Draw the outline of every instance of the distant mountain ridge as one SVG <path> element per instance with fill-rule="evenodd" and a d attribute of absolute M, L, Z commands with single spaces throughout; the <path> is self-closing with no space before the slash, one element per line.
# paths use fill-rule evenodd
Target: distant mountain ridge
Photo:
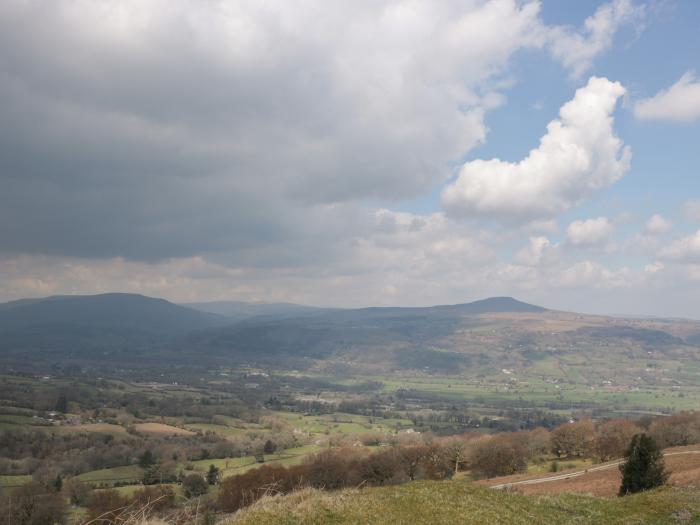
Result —
<path fill-rule="evenodd" d="M 136 294 L 117 292 L 92 295 L 59 295 L 42 298 L 22 299 L 0 303 L 0 330 L 13 327 L 52 323 L 119 325 L 142 325 L 154 322 L 157 327 L 162 322 L 179 321 L 183 330 L 210 325 L 224 324 L 231 319 L 244 319 L 260 316 L 283 317 L 295 317 L 307 315 L 335 313 L 342 315 L 351 312 L 383 312 L 424 313 L 432 311 L 446 312 L 451 311 L 469 314 L 496 312 L 544 312 L 548 309 L 520 301 L 511 297 L 494 297 L 467 303 L 421 307 L 371 307 L 350 309 L 328 308 L 301 305 L 293 303 L 258 303 L 238 301 L 219 301 L 176 304 L 163 299 Z"/>
<path fill-rule="evenodd" d="M 282 355 L 297 358 L 308 356 L 325 357 L 342 348 L 366 348 L 368 352 L 381 352 L 397 344 L 405 346 L 430 345 L 431 341 L 451 333 L 464 316 L 488 312 L 539 312 L 545 309 L 506 297 L 492 298 L 465 304 L 410 308 L 388 307 L 353 309 L 328 309 L 285 303 L 248 303 L 232 301 L 178 305 L 162 299 L 127 293 L 109 293 L 96 295 L 56 296 L 37 299 L 24 299 L 0 304 L 0 351 L 19 360 L 38 355 L 102 360 L 101 355 L 125 361 L 159 355 L 184 362 L 214 358 L 219 362 L 241 359 L 259 361 Z"/>
<path fill-rule="evenodd" d="M 503 297 L 494 297 L 463 304 L 448 306 L 439 306 L 436 308 L 453 308 L 465 313 L 485 313 L 508 312 L 527 312 L 536 313 L 548 311 L 546 308 L 520 301 L 512 297 L 505 296 Z"/>
<path fill-rule="evenodd" d="M 158 299 L 136 294 L 116 293 L 79 296 L 54 296 L 41 299 L 26 299 L 0 304 L 0 332 L 49 325 L 53 326 L 64 325 L 79 327 L 119 327 L 160 335 L 183 333 L 225 324 L 227 319 L 215 314 L 202 312 L 171 303 L 163 299 Z"/>
<path fill-rule="evenodd" d="M 230 301 L 181 305 L 143 295 L 114 293 L 89 296 L 60 296 L 0 303 L 0 365 L 18 369 L 35 367 L 37 363 L 81 365 L 104 363 L 109 367 L 134 368 L 149 365 L 161 370 L 167 367 L 211 367 L 262 366 L 280 370 L 313 370 L 324 373 L 392 373 L 403 369 L 432 374 L 499 374 L 501 369 L 518 370 L 532 366 L 551 367 L 555 363 L 594 362 L 604 374 L 611 359 L 646 364 L 651 355 L 663 355 L 681 361 L 697 357 L 700 344 L 700 322 L 663 320 L 625 319 L 554 311 L 509 297 L 494 297 L 468 303 L 422 307 L 374 307 L 354 309 L 327 309 L 284 303 L 246 303 Z M 637 376 L 650 373 L 628 366 Z"/>
<path fill-rule="evenodd" d="M 246 362 L 280 362 L 285 359 L 292 366 L 304 367 L 305 360 L 343 359 L 361 360 L 370 356 L 385 363 L 393 361 L 400 363 L 399 367 L 422 368 L 431 364 L 445 370 L 455 370 L 468 364 L 468 359 L 451 352 L 441 352 L 433 349 L 464 325 L 480 325 L 479 314 L 508 312 L 516 314 L 548 312 L 545 308 L 522 302 L 510 297 L 494 297 L 470 303 L 424 307 L 376 307 L 323 311 L 311 316 L 297 317 L 253 318 L 231 325 L 203 331 L 187 338 L 182 348 L 207 348 L 208 355 L 234 356 Z"/>
<path fill-rule="evenodd" d="M 318 307 L 301 305 L 292 303 L 258 303 L 238 301 L 214 301 L 208 302 L 183 303 L 182 306 L 205 312 L 213 313 L 224 316 L 233 320 L 240 320 L 262 316 L 289 317 L 296 317 L 316 314 L 332 310 Z"/>
<path fill-rule="evenodd" d="M 392 310 L 410 312 L 427 312 L 432 310 L 442 312 L 451 311 L 466 314 L 492 313 L 503 312 L 530 312 L 535 313 L 549 311 L 542 307 L 523 302 L 508 296 L 501 297 L 492 297 L 471 302 L 446 305 L 439 305 L 423 307 L 371 307 L 358 310 L 366 310 L 387 311 Z"/>
<path fill-rule="evenodd" d="M 239 320 L 261 316 L 269 316 L 279 318 L 290 318 L 331 313 L 335 313 L 342 316 L 352 312 L 357 313 L 377 312 L 385 314 L 390 312 L 403 313 L 426 313 L 432 311 L 444 313 L 450 311 L 457 313 L 470 314 L 505 312 L 546 312 L 546 308 L 526 303 L 511 297 L 492 297 L 468 303 L 419 307 L 399 307 L 327 308 L 301 305 L 293 303 L 254 303 L 238 301 L 222 301 L 191 303 L 183 303 L 184 306 L 205 312 L 214 313 Z"/>

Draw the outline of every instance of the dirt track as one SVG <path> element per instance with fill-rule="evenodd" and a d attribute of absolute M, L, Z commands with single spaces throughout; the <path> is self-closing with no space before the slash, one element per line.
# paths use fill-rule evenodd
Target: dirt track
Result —
<path fill-rule="evenodd" d="M 548 487 L 543 487 L 539 490 L 533 486 L 547 483 L 564 482 L 556 485 L 555 492 L 569 491 L 574 492 L 587 492 L 590 484 L 598 485 L 605 493 L 610 491 L 603 489 L 603 484 L 614 487 L 619 485 L 617 467 L 624 460 L 616 460 L 601 465 L 597 465 L 588 469 L 542 477 L 520 480 L 509 481 L 488 486 L 494 489 L 505 489 L 513 487 L 521 487 L 527 489 L 531 487 L 535 490 L 525 490 L 529 493 L 534 492 L 549 492 Z M 681 482 L 685 481 L 681 467 L 699 468 L 694 465 L 687 465 L 688 462 L 677 463 L 675 456 L 692 455 L 700 458 L 700 450 L 683 450 L 685 451 L 664 452 L 664 458 L 672 459 L 673 466 L 668 462 L 672 474 L 671 479 L 672 483 L 675 477 Z M 574 481 L 569 483 L 568 480 L 575 480 L 583 477 L 578 484 Z M 612 477 L 616 479 L 607 480 Z M 613 470 L 615 472 L 605 472 Z M 607 483 L 600 482 L 607 481 Z"/>

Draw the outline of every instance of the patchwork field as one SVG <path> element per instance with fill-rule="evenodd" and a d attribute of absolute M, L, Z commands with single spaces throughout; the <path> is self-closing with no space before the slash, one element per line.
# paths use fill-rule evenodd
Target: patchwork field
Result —
<path fill-rule="evenodd" d="M 429 396 L 434 396 L 468 402 L 472 404 L 488 406 L 530 406 L 546 408 L 554 405 L 571 409 L 575 408 L 596 407 L 611 415 L 624 415 L 644 413 L 654 414 L 696 409 L 700 404 L 700 378 L 677 388 L 670 384 L 616 384 L 606 379 L 592 385 L 578 373 L 577 368 L 585 368 L 585 363 L 578 364 L 573 368 L 551 360 L 549 364 L 553 369 L 545 373 L 540 367 L 548 363 L 544 362 L 524 370 L 499 370 L 477 379 L 469 375 L 442 377 L 438 375 L 402 373 L 399 377 L 392 375 L 359 375 L 352 378 L 341 379 L 331 376 L 316 376 L 327 381 L 345 385 L 355 385 L 373 381 L 381 384 L 380 391 L 387 394 L 401 391 Z"/>
<path fill-rule="evenodd" d="M 207 423 L 191 423 L 186 425 L 187 430 L 205 433 L 209 432 L 226 437 L 235 436 L 243 434 L 246 430 L 245 428 L 233 427 L 224 425 Z"/>
<path fill-rule="evenodd" d="M 89 424 L 67 425 L 56 427 L 58 432 L 74 432 L 78 433 L 85 432 L 96 433 L 110 435 L 116 435 L 123 436 L 127 434 L 127 431 L 125 427 L 119 425 L 104 423 L 93 423 Z"/>
<path fill-rule="evenodd" d="M 337 412 L 319 415 L 314 415 L 275 411 L 269 413 L 285 420 L 297 430 L 312 436 L 317 436 L 333 434 L 361 434 L 371 432 L 394 432 L 398 429 L 412 426 L 412 422 L 407 419 L 373 417 Z"/>
<path fill-rule="evenodd" d="M 139 482 L 143 477 L 144 472 L 142 468 L 136 465 L 124 466 L 98 470 L 84 473 L 79 475 L 78 478 L 83 481 L 99 484 L 104 484 L 111 485 L 117 482 Z"/>
<path fill-rule="evenodd" d="M 5 490 L 14 488 L 22 485 L 27 482 L 31 481 L 32 477 L 28 475 L 0 475 L 0 490 Z"/>
<path fill-rule="evenodd" d="M 170 435 L 191 436 L 195 434 L 194 432 L 181 428 L 166 424 L 149 422 L 150 423 L 141 423 L 134 425 L 134 430 L 139 433 L 147 434 L 166 435 Z"/>
<path fill-rule="evenodd" d="M 262 466 L 252 455 L 238 458 L 210 459 L 191 461 L 178 465 L 182 468 L 188 465 L 194 466 L 196 470 L 184 470 L 185 473 L 196 471 L 203 473 L 212 465 L 220 469 L 222 478 L 234 475 L 242 474 L 251 469 Z M 264 464 L 272 464 L 286 466 L 294 465 L 302 462 L 306 456 L 317 452 L 322 449 L 317 445 L 307 445 L 301 447 L 286 449 L 280 452 L 264 455 Z"/>

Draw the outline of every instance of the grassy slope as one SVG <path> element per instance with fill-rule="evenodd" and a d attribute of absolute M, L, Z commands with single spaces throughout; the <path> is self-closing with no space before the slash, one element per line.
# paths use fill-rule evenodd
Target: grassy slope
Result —
<path fill-rule="evenodd" d="M 418 482 L 400 486 L 333 492 L 306 490 L 284 497 L 272 497 L 264 499 L 225 523 L 232 525 L 396 524 L 472 524 L 476 525 L 503 524 L 645 524 L 700 523 L 700 490 L 669 488 L 624 498 L 607 499 L 576 495 L 563 495 L 528 497 L 484 488 L 460 481 L 447 482 Z"/>

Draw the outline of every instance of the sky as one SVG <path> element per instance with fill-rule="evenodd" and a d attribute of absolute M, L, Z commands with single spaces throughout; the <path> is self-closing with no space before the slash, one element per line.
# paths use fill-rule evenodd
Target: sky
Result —
<path fill-rule="evenodd" d="M 584 312 L 700 318 L 700 3 L 693 0 L 531 1 L 497 0 L 218 1 L 213 0 L 6 0 L 0 3 L 0 300 L 67 294 L 133 292 L 183 302 L 212 300 L 285 301 L 324 306 L 407 306 L 457 303 L 503 294 L 548 307 Z"/>

